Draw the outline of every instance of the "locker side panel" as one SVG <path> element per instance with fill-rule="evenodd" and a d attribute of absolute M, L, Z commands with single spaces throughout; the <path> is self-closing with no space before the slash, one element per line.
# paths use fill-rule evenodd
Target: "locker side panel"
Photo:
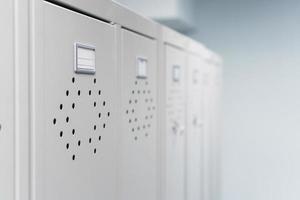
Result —
<path fill-rule="evenodd" d="M 219 193 L 220 193 L 221 188 L 220 183 L 221 162 L 220 155 L 221 154 L 220 150 L 221 138 L 222 138 L 221 131 L 221 122 L 220 117 L 221 113 L 221 103 L 220 101 L 222 97 L 221 89 L 222 90 L 221 80 L 221 76 L 222 70 L 221 65 L 216 63 L 212 63 L 211 66 L 212 67 L 211 74 L 211 88 L 210 86 L 211 92 L 211 118 L 210 116 L 211 124 L 210 122 L 211 130 L 211 152 L 212 162 L 211 167 L 212 171 L 211 175 L 212 187 L 212 199 L 219 199 L 220 197 Z"/>
<path fill-rule="evenodd" d="M 166 147 L 165 173 L 166 179 L 165 185 L 166 190 L 165 192 L 167 200 L 183 200 L 185 197 L 185 127 L 185 81 L 186 59 L 185 52 L 168 45 L 165 46 L 166 54 L 166 87 L 167 91 L 166 96 L 167 105 L 166 112 L 166 128 L 165 132 L 166 136 Z"/>
<path fill-rule="evenodd" d="M 157 160 L 157 105 L 157 42 L 154 40 L 123 29 L 122 28 L 121 33 L 122 58 L 121 61 L 121 82 L 122 104 L 121 108 L 122 122 L 121 134 L 120 157 L 120 199 L 125 200 L 153 200 L 157 199 Z"/>
<path fill-rule="evenodd" d="M 116 65 L 115 27 L 106 23 L 74 12 L 49 3 L 43 2 L 41 6 L 41 22 L 37 28 L 37 41 L 36 64 L 34 68 L 34 102 L 33 165 L 33 184 L 36 200 L 80 200 L 84 199 L 93 200 L 103 199 L 112 200 L 116 199 L 116 138 L 117 116 L 116 112 L 117 104 L 117 87 L 118 83 Z M 75 66 L 79 66 L 83 69 L 91 69 L 95 65 L 95 73 L 81 71 L 77 73 L 73 72 Z"/>
<path fill-rule="evenodd" d="M 3 1 L 0 8 L 0 26 L 1 24 L 0 41 L 2 47 L 0 50 L 0 66 L 1 70 L 0 77 L 0 89 L 1 93 L 0 100 L 0 199 L 10 200 L 14 199 L 14 135 L 14 79 L 13 46 L 14 46 L 13 39 L 14 34 L 13 29 L 13 1 Z"/>

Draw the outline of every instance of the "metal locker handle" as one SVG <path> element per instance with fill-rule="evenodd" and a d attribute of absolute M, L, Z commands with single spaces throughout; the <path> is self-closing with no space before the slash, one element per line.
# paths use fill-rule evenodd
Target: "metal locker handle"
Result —
<path fill-rule="evenodd" d="M 175 120 L 172 127 L 173 134 L 177 135 L 177 134 L 179 131 L 178 127 L 179 129 L 179 125 Z"/>
<path fill-rule="evenodd" d="M 180 135 L 183 135 L 185 131 L 185 127 L 184 126 L 180 126 L 179 133 L 180 131 Z"/>

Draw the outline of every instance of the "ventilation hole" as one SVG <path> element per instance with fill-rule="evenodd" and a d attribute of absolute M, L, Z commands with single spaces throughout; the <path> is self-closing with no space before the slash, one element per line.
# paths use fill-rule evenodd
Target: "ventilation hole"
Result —
<path fill-rule="evenodd" d="M 55 117 L 53 120 L 53 124 L 55 125 L 57 121 Z"/>
<path fill-rule="evenodd" d="M 98 118 L 101 118 L 101 113 L 99 113 L 98 116 Z"/>
<path fill-rule="evenodd" d="M 134 111 L 136 110 L 132 109 L 132 113 L 136 112 Z"/>
<path fill-rule="evenodd" d="M 107 127 L 106 126 L 105 122 L 103 125 L 103 128 Z"/>
<path fill-rule="evenodd" d="M 77 93 L 78 95 L 79 97 L 81 95 L 81 91 L 79 89 Z"/>
<path fill-rule="evenodd" d="M 66 121 L 68 124 L 69 120 L 69 117 L 66 117 Z"/>
<path fill-rule="evenodd" d="M 135 102 L 136 103 L 139 101 L 136 99 Z"/>
<path fill-rule="evenodd" d="M 110 112 L 108 112 L 107 114 L 108 118 L 110 116 Z"/>
<path fill-rule="evenodd" d="M 145 127 L 147 126 L 143 125 L 143 129 L 147 128 Z"/>
<path fill-rule="evenodd" d="M 148 137 L 148 133 L 145 133 L 145 136 Z"/>
<path fill-rule="evenodd" d="M 133 138 L 136 140 L 138 140 L 138 137 L 136 136 Z"/>
<path fill-rule="evenodd" d="M 131 121 L 133 120 L 129 119 L 129 123 L 133 122 Z"/>
<path fill-rule="evenodd" d="M 139 82 L 135 81 L 135 85 L 139 84 L 137 83 Z"/>
<path fill-rule="evenodd" d="M 134 92 L 136 91 L 132 90 L 132 94 L 136 93 Z"/>
<path fill-rule="evenodd" d="M 66 144 L 66 149 L 69 149 L 69 143 Z"/>
<path fill-rule="evenodd" d="M 72 129 L 72 135 L 75 135 L 75 129 Z"/>
<path fill-rule="evenodd" d="M 99 90 L 98 93 L 98 95 L 101 95 L 101 90 Z"/>
<path fill-rule="evenodd" d="M 94 102 L 94 107 L 96 107 L 96 102 Z"/>
<path fill-rule="evenodd" d="M 128 112 L 130 111 L 126 110 L 126 114 L 130 113 Z"/>
<path fill-rule="evenodd" d="M 97 151 L 95 147 L 94 149 L 94 153 L 95 155 Z"/>
<path fill-rule="evenodd" d="M 97 81 L 95 77 L 94 79 L 94 83 L 95 85 Z"/>
<path fill-rule="evenodd" d="M 63 131 L 60 131 L 60 137 L 64 136 L 63 135 Z"/>
<path fill-rule="evenodd" d="M 78 141 L 78 146 L 82 145 L 81 144 L 81 141 L 79 139 Z"/>
<path fill-rule="evenodd" d="M 69 96 L 69 90 L 66 90 L 66 96 Z"/>
<path fill-rule="evenodd" d="M 73 155 L 72 158 L 72 160 L 75 160 L 75 155 Z"/>
<path fill-rule="evenodd" d="M 103 106 L 107 105 L 106 104 L 105 100 L 104 102 L 103 100 Z"/>
<path fill-rule="evenodd" d="M 93 94 L 92 93 L 91 89 L 90 91 L 89 89 L 89 95 Z"/>
<path fill-rule="evenodd" d="M 98 137 L 99 141 L 101 141 L 101 136 Z"/>
<path fill-rule="evenodd" d="M 63 108 L 63 104 L 60 104 L 60 107 L 59 107 L 61 111 Z"/>
<path fill-rule="evenodd" d="M 93 142 L 92 141 L 92 138 L 89 138 L 89 143 Z"/>
<path fill-rule="evenodd" d="M 137 130 L 140 130 L 140 127 L 138 125 Z"/>
<path fill-rule="evenodd" d="M 138 90 L 137 93 L 140 94 L 140 90 Z"/>
<path fill-rule="evenodd" d="M 72 109 L 76 108 L 75 107 L 75 103 L 72 103 Z"/>
<path fill-rule="evenodd" d="M 95 126 L 97 125 L 94 125 L 94 129 L 95 131 L 97 127 Z"/>
<path fill-rule="evenodd" d="M 75 81 L 75 77 L 72 78 L 72 83 L 76 82 Z"/>
<path fill-rule="evenodd" d="M 136 118 L 133 120 L 136 122 L 139 120 Z"/>
<path fill-rule="evenodd" d="M 132 132 L 136 131 L 134 130 L 136 129 L 132 128 Z"/>
<path fill-rule="evenodd" d="M 133 103 L 131 102 L 133 101 L 129 100 L 129 104 Z"/>

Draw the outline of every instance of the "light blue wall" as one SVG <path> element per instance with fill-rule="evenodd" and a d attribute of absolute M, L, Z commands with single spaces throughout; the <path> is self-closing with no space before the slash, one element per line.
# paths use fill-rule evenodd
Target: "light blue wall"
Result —
<path fill-rule="evenodd" d="M 222 200 L 300 200 L 300 194 L 300 1 L 294 0 L 278 1 L 256 0 L 252 1 L 230 0 L 225 1 L 219 0 L 195 0 L 195 6 L 198 14 L 197 19 L 198 33 L 193 33 L 193 37 L 203 42 L 210 48 L 222 55 L 224 59 L 224 129 L 222 147 Z"/>

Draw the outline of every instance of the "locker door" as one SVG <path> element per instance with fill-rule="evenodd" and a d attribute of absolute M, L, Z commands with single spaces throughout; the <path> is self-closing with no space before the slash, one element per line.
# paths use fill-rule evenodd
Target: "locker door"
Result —
<path fill-rule="evenodd" d="M 166 163 L 165 167 L 166 177 L 166 200 L 183 200 L 185 195 L 185 92 L 185 72 L 184 72 L 186 68 L 185 63 L 185 53 L 182 51 L 170 46 L 166 45 L 166 79 L 167 103 L 166 126 Z"/>
<path fill-rule="evenodd" d="M 13 3 L 12 1 L 6 1 L 1 4 L 0 10 L 0 24 L 2 28 L 0 35 L 0 42 L 4 48 L 0 48 L 0 65 L 1 69 L 0 78 L 0 89 L 1 93 L 0 102 L 0 199 L 10 200 L 14 200 L 14 159 L 15 151 L 14 138 L 15 140 L 14 131 L 14 89 L 14 85 L 13 44 Z"/>
<path fill-rule="evenodd" d="M 202 87 L 203 62 L 200 57 L 192 54 L 188 56 L 187 93 L 188 91 L 187 98 L 187 200 L 198 200 L 202 199 L 203 191 L 203 137 L 204 139 L 203 132 L 204 125 L 203 122 L 203 91 Z"/>
<path fill-rule="evenodd" d="M 122 115 L 121 144 L 120 146 L 121 160 L 119 168 L 120 170 L 120 199 L 125 200 L 153 200 L 157 199 L 157 124 L 156 120 L 157 116 L 157 101 L 156 97 L 157 93 L 157 59 L 156 55 L 157 45 L 156 41 L 126 30 L 121 30 L 122 52 L 121 84 L 122 98 Z"/>
<path fill-rule="evenodd" d="M 115 53 L 115 30 L 114 26 L 54 5 L 44 2 L 42 6 L 43 16 L 37 41 L 36 64 L 34 68 L 34 106 L 33 161 L 33 181 L 36 200 L 97 200 L 102 199 L 111 200 L 115 199 L 116 189 L 116 127 L 118 126 L 116 114 L 117 84 L 118 86 Z"/>

